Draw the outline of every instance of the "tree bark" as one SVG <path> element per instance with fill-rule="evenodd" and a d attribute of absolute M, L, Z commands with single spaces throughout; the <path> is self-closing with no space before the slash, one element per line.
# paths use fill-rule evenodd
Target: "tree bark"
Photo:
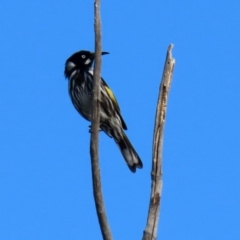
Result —
<path fill-rule="evenodd" d="M 99 112 L 100 108 L 99 106 L 100 92 L 100 86 L 101 58 L 101 33 L 100 8 L 100 0 L 95 0 L 94 5 L 94 20 L 95 42 L 95 55 L 96 53 L 95 59 L 94 70 L 93 93 L 92 99 L 93 109 L 92 114 L 91 133 L 90 146 L 91 164 L 92 170 L 93 192 L 94 198 L 98 219 L 103 239 L 106 240 L 112 240 L 110 229 L 107 220 L 104 204 L 101 186 L 101 180 L 99 164 L 98 142 L 99 140 L 99 122 L 100 116 Z"/>
<path fill-rule="evenodd" d="M 153 141 L 152 169 L 151 176 L 151 191 L 149 207 L 147 222 L 143 235 L 143 240 L 157 240 L 157 234 L 159 218 L 160 202 L 162 194 L 162 188 L 163 184 L 162 179 L 162 165 L 163 133 L 166 113 L 166 109 L 169 92 L 170 86 L 171 84 L 175 60 L 172 56 L 171 52 L 174 45 L 170 44 L 167 51 L 166 59 L 160 87 L 158 99 L 155 119 L 155 123 Z"/>

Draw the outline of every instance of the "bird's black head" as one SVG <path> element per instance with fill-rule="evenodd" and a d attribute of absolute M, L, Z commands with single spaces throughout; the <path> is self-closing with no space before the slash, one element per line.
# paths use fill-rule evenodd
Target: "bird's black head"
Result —
<path fill-rule="evenodd" d="M 86 70 L 86 71 L 90 69 L 92 65 L 95 58 L 95 53 L 93 52 L 83 50 L 75 53 L 67 59 L 65 65 L 65 69 L 64 73 L 67 78 L 69 78 L 73 72 L 74 71 L 78 69 L 81 70 Z M 109 53 L 107 52 L 102 52 L 102 55 L 107 54 Z"/>

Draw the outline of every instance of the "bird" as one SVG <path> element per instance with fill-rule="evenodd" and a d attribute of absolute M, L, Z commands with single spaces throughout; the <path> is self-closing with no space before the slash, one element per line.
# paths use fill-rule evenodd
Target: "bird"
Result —
<path fill-rule="evenodd" d="M 82 50 L 73 54 L 66 60 L 64 72 L 65 78 L 68 79 L 68 91 L 72 102 L 75 108 L 82 117 L 91 122 L 92 120 L 92 106 L 93 84 L 93 71 L 92 66 L 95 59 L 95 53 L 90 51 Z M 100 130 L 106 133 L 109 137 L 113 138 L 120 150 L 129 168 L 132 172 L 136 172 L 137 168 L 141 169 L 143 166 L 142 162 L 140 158 L 124 131 L 127 130 L 127 126 L 122 116 L 118 102 L 112 91 L 102 77 L 100 83 Z M 107 52 L 102 52 L 101 55 L 110 54 Z"/>

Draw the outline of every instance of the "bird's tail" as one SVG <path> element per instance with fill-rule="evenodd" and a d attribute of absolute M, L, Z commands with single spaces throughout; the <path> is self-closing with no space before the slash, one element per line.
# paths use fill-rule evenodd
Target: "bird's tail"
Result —
<path fill-rule="evenodd" d="M 143 166 L 142 162 L 140 158 L 135 150 L 132 145 L 128 138 L 124 132 L 122 132 L 122 135 L 120 139 L 118 139 L 114 138 L 114 139 L 118 146 L 129 168 L 132 172 L 136 172 L 136 168 L 142 168 Z"/>

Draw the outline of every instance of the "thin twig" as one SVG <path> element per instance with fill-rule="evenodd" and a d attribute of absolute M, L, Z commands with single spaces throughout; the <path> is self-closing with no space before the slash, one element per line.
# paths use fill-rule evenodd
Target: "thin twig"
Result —
<path fill-rule="evenodd" d="M 99 85 L 100 81 L 101 63 L 101 33 L 100 10 L 99 12 L 100 4 L 100 0 L 95 0 L 94 5 L 94 20 L 95 42 L 95 60 L 94 71 L 93 94 L 93 109 L 92 113 L 91 134 L 90 147 L 91 161 L 92 171 L 93 191 L 96 209 L 99 223 L 101 230 L 102 236 L 104 240 L 112 240 L 110 229 L 108 225 L 104 204 L 102 192 L 101 187 L 101 181 L 99 163 L 98 145 L 99 119 L 100 118 L 99 113 L 99 104 L 100 92 Z"/>
<path fill-rule="evenodd" d="M 159 218 L 160 203 L 162 192 L 162 160 L 163 132 L 166 113 L 166 109 L 168 96 L 171 83 L 175 60 L 172 56 L 171 52 L 174 45 L 170 44 L 168 48 L 162 79 L 160 87 L 156 112 L 153 142 L 152 170 L 151 175 L 152 180 L 151 185 L 151 192 L 149 208 L 147 223 L 144 232 L 142 240 L 157 240 L 157 233 Z"/>

